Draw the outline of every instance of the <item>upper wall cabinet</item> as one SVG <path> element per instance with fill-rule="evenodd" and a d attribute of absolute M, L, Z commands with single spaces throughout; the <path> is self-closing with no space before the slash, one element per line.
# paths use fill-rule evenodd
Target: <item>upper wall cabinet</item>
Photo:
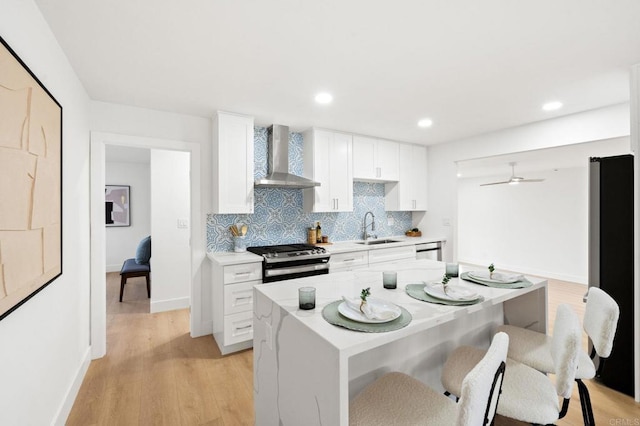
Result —
<path fill-rule="evenodd" d="M 355 180 L 372 181 L 399 181 L 399 144 L 395 142 L 354 135 L 353 138 L 353 153 L 354 157 L 353 166 L 353 176 Z"/>
<path fill-rule="evenodd" d="M 253 213 L 254 209 L 253 195 L 254 181 L 254 118 L 230 113 L 218 112 L 214 119 L 213 134 L 213 160 L 212 164 L 213 186 L 213 213 L 224 214 Z"/>
<path fill-rule="evenodd" d="M 304 133 L 304 169 L 305 177 L 320 182 L 320 186 L 303 190 L 303 202 L 304 210 L 308 212 L 340 212 L 353 211 L 352 135 L 317 129 L 311 129 Z"/>
<path fill-rule="evenodd" d="M 390 211 L 427 211 L 427 148 L 423 146 L 404 144 L 400 144 L 399 149 L 400 163 L 402 166 L 400 169 L 400 180 L 396 183 L 387 183 L 385 186 L 385 210 Z"/>

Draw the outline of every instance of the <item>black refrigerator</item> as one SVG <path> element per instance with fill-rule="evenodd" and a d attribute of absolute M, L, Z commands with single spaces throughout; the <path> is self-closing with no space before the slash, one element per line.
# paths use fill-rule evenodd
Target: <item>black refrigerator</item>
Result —
<path fill-rule="evenodd" d="M 604 385 L 634 397 L 634 212 L 633 163 L 633 155 L 623 155 L 611 157 L 590 158 L 589 183 L 589 286 L 597 286 L 610 295 L 620 306 L 620 315 L 611 355 L 606 361 L 600 380 Z"/>

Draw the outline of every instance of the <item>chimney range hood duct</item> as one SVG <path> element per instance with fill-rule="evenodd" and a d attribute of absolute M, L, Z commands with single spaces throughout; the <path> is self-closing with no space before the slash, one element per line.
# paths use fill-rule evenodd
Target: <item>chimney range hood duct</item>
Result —
<path fill-rule="evenodd" d="M 280 125 L 273 125 L 268 128 L 268 173 L 266 177 L 255 181 L 254 186 L 259 187 L 307 188 L 319 186 L 321 184 L 306 178 L 289 173 L 289 127 Z"/>

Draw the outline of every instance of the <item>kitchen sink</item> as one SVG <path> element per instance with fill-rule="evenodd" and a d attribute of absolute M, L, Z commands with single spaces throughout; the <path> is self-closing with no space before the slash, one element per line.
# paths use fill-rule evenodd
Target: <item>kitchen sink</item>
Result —
<path fill-rule="evenodd" d="M 401 242 L 397 240 L 387 239 L 379 239 L 377 240 L 371 240 L 359 242 L 357 242 L 357 244 L 368 245 L 376 245 L 394 243 Z"/>

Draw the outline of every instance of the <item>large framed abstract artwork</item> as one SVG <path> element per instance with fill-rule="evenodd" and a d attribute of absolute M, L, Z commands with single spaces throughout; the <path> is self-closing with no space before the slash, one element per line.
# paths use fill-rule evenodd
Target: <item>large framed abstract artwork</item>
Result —
<path fill-rule="evenodd" d="M 0 300 L 0 321 L 35 295 L 62 274 L 62 107 L 46 88 L 0 36 Z"/>
<path fill-rule="evenodd" d="M 130 226 L 130 186 L 124 185 L 105 185 L 105 209 L 106 227 L 115 227 Z"/>

